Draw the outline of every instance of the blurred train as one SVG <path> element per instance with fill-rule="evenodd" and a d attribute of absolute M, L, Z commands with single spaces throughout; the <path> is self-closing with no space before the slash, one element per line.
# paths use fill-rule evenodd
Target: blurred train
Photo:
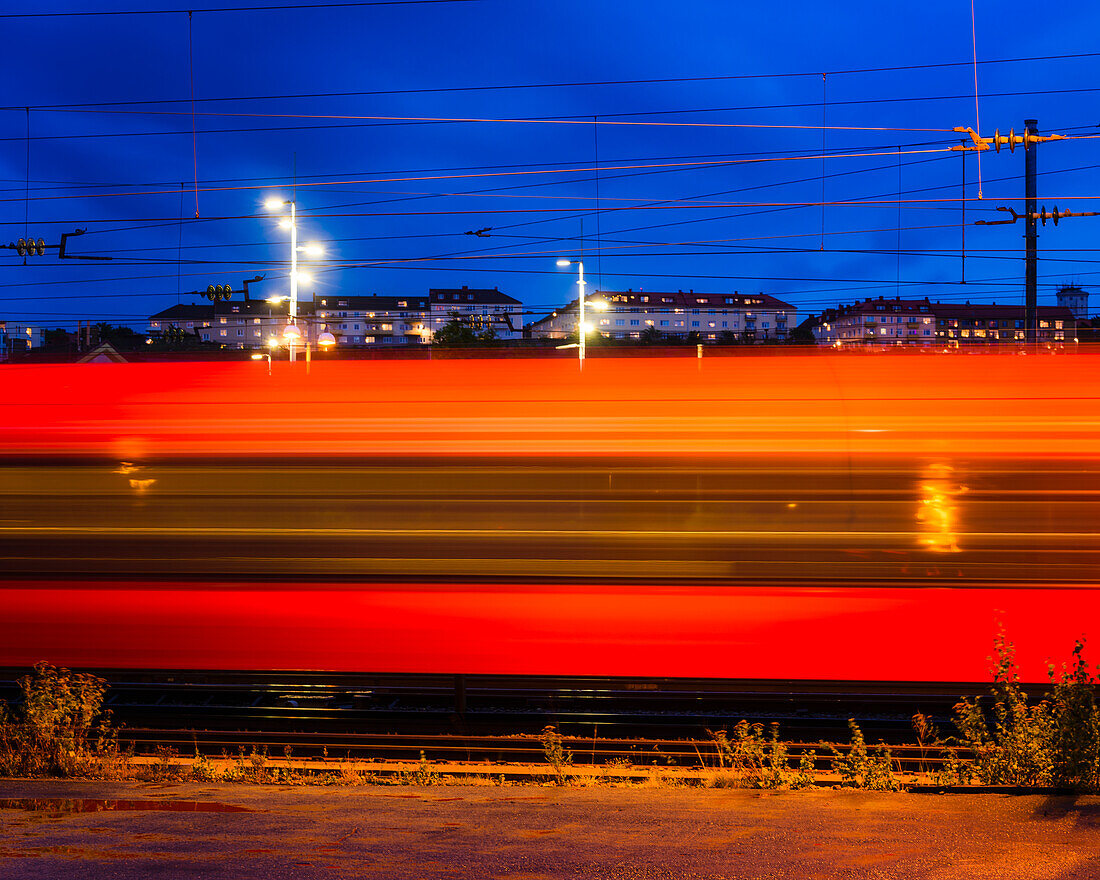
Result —
<path fill-rule="evenodd" d="M 1024 677 L 1035 679 L 1096 627 L 1100 605 L 1100 407 L 1097 354 L 809 354 L 698 359 L 602 358 L 579 364 L 559 359 L 315 362 L 311 365 L 249 362 L 5 367 L 5 427 L 0 433 L 1 668 L 29 665 L 39 659 L 87 668 L 238 669 L 558 675 L 674 676 L 777 680 L 977 681 L 985 678 L 992 635 L 1000 624 L 1018 644 Z"/>

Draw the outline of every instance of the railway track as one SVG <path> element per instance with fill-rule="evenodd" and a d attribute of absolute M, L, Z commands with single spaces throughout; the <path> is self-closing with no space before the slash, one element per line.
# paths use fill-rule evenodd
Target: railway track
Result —
<path fill-rule="evenodd" d="M 389 743 L 369 756 L 379 758 L 406 741 L 444 745 L 449 755 L 468 739 L 491 751 L 536 741 L 547 724 L 579 743 L 608 742 L 637 754 L 642 740 L 659 750 L 674 742 L 709 741 L 707 731 L 732 728 L 739 720 L 779 725 L 781 737 L 801 743 L 848 740 L 848 718 L 857 719 L 869 741 L 901 746 L 913 741 L 912 715 L 924 712 L 948 734 L 953 706 L 960 696 L 986 692 L 984 685 L 798 682 L 733 682 L 714 680 L 470 676 L 359 675 L 262 673 L 135 673 L 102 671 L 109 684 L 105 705 L 127 740 L 149 745 L 161 731 L 173 747 L 210 743 L 214 752 L 266 744 L 277 757 L 285 746 L 311 748 L 315 754 L 327 746 L 357 750 L 365 743 Z M 17 703 L 16 670 L 0 670 L 0 699 Z M 410 746 L 406 753 L 418 758 L 420 746 Z"/>
<path fill-rule="evenodd" d="M 437 735 L 409 734 L 321 734 L 313 733 L 291 734 L 281 731 L 234 733 L 223 731 L 128 729 L 119 738 L 140 757 L 198 756 L 249 759 L 258 755 L 268 758 L 329 762 L 339 764 L 347 761 L 387 763 L 417 761 L 469 765 L 471 772 L 507 765 L 536 765 L 548 763 L 543 743 L 538 735 L 485 736 L 453 734 Z M 572 755 L 572 764 L 588 767 L 719 770 L 726 764 L 714 739 L 669 739 L 562 736 L 561 746 Z M 896 770 L 906 772 L 934 770 L 946 761 L 942 748 L 910 743 L 890 745 L 892 761 Z M 804 753 L 815 752 L 817 769 L 827 769 L 834 749 L 845 755 L 851 747 L 848 743 L 823 741 L 787 742 L 790 766 L 795 767 Z M 968 750 L 953 749 L 956 756 L 968 757 Z"/>

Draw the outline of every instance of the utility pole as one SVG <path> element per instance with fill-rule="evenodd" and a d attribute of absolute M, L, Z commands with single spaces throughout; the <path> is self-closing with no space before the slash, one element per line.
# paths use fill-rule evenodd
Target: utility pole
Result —
<path fill-rule="evenodd" d="M 1038 340 L 1037 299 L 1037 280 L 1036 171 L 1037 167 L 1036 158 L 1038 142 L 1034 142 L 1025 152 L 1025 232 L 1026 254 L 1025 293 L 1025 337 L 1028 345 L 1035 345 Z M 1031 137 L 1036 137 L 1038 132 L 1036 119 L 1026 119 L 1025 129 Z"/>
<path fill-rule="evenodd" d="M 960 151 L 982 151 L 992 149 L 999 153 L 1002 146 L 1008 146 L 1013 153 L 1017 145 L 1022 145 L 1025 152 L 1025 212 L 1021 215 L 1009 206 L 996 209 L 1010 215 L 1012 219 L 996 221 L 980 220 L 974 221 L 975 225 L 1001 225 L 1014 223 L 1022 217 L 1025 221 L 1025 341 L 1027 345 L 1037 345 L 1039 339 L 1037 309 L 1037 232 L 1036 221 L 1041 221 L 1044 226 L 1049 218 L 1057 225 L 1060 219 L 1068 217 L 1099 216 L 1100 212 L 1083 212 L 1059 211 L 1056 204 L 1051 213 L 1037 207 L 1037 172 L 1036 151 L 1039 143 L 1067 139 L 1064 135 L 1057 134 L 1038 136 L 1037 119 L 1026 119 L 1024 133 L 1018 136 L 1012 129 L 1008 135 L 1001 135 L 999 128 L 991 138 L 983 138 L 971 128 L 957 127 L 953 131 L 969 135 L 970 141 L 949 148 Z"/>

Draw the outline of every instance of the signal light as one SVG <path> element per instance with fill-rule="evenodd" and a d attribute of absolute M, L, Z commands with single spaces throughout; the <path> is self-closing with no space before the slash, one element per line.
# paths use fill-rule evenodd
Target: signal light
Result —
<path fill-rule="evenodd" d="M 210 284 L 203 296 L 212 302 L 227 301 L 231 299 L 233 291 L 230 285 L 218 285 Z"/>
<path fill-rule="evenodd" d="M 14 246 L 20 256 L 42 256 L 45 254 L 46 244 L 44 240 L 40 238 L 37 240 L 20 238 Z"/>

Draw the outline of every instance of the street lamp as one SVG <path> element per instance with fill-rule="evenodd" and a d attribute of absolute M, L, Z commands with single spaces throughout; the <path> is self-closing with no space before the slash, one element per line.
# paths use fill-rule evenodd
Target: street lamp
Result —
<path fill-rule="evenodd" d="M 556 261 L 557 267 L 565 267 L 574 265 L 578 267 L 578 328 L 578 340 L 579 368 L 583 369 L 586 350 L 586 338 L 587 328 L 585 324 L 585 286 L 583 261 L 566 259 L 562 258 Z"/>
<path fill-rule="evenodd" d="M 303 247 L 299 247 L 297 241 L 296 204 L 295 199 L 285 200 L 276 197 L 270 197 L 264 203 L 266 210 L 275 211 L 289 205 L 290 213 L 289 218 L 284 217 L 279 224 L 281 228 L 289 228 L 291 233 L 291 281 L 288 329 L 296 325 L 298 310 L 298 286 L 299 274 L 297 269 L 298 253 L 303 252 L 312 257 L 323 256 L 323 249 L 319 243 L 311 242 Z M 295 361 L 295 341 L 301 336 L 300 332 L 295 335 L 284 332 L 289 344 L 289 361 Z M 309 281 L 308 277 L 302 275 L 302 280 Z"/>

